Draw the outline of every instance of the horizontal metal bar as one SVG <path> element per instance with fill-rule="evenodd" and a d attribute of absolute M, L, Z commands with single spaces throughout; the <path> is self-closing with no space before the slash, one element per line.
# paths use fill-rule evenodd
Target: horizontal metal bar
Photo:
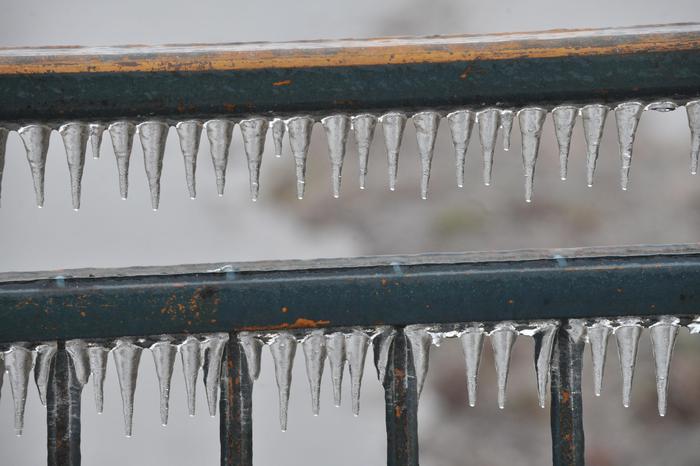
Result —
<path fill-rule="evenodd" d="M 510 260 L 461 263 L 459 254 L 450 263 L 447 255 L 440 255 L 432 264 L 429 256 L 405 261 L 375 262 L 360 259 L 354 268 L 352 260 L 342 261 L 342 267 L 303 268 L 300 261 L 290 270 L 258 270 L 253 264 L 249 271 L 229 269 L 213 272 L 186 273 L 187 267 L 176 267 L 176 273 L 151 275 L 122 276 L 118 269 L 100 278 L 70 278 L 70 271 L 64 271 L 57 278 L 13 281 L 0 276 L 0 341 L 111 337 L 168 333 L 210 332 L 361 325 L 435 323 L 672 314 L 691 315 L 698 312 L 697 284 L 700 280 L 700 256 L 696 248 L 682 247 L 655 248 L 657 255 L 629 254 L 629 248 L 600 250 L 591 258 L 576 250 L 569 256 L 564 249 L 553 255 L 528 253 L 523 260 L 512 253 L 503 254 Z"/>
<path fill-rule="evenodd" d="M 254 114 L 405 109 L 495 105 L 520 106 L 534 103 L 543 105 L 574 101 L 605 101 L 665 98 L 686 100 L 700 96 L 700 24 L 681 24 L 630 28 L 464 36 L 305 42 L 274 44 L 231 44 L 145 47 L 141 46 L 92 48 L 70 47 L 0 49 L 0 120 L 15 123 L 34 120 L 101 119 L 158 117 L 175 119 Z"/>

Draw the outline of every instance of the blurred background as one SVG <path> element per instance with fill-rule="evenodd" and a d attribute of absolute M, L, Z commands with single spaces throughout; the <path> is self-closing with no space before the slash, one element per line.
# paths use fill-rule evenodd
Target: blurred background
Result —
<path fill-rule="evenodd" d="M 630 190 L 619 190 L 619 160 L 613 115 L 609 116 L 593 189 L 585 187 L 584 142 L 579 120 L 574 131 L 567 182 L 558 180 L 558 158 L 551 120 L 546 123 L 537 168 L 533 204 L 525 204 L 517 122 L 510 152 L 496 151 L 492 187 L 482 186 L 479 140 L 473 135 L 469 150 L 465 189 L 456 188 L 452 148 L 446 124 L 439 129 L 429 200 L 420 200 L 415 130 L 409 121 L 404 135 L 397 192 L 387 191 L 386 158 L 379 128 L 370 155 L 368 190 L 358 190 L 356 148 L 350 141 L 340 200 L 331 198 L 329 165 L 322 128 L 315 126 L 309 158 L 306 199 L 296 201 L 293 163 L 286 140 L 283 158 L 274 158 L 269 137 L 263 164 L 260 202 L 250 203 L 240 132 L 235 129 L 225 197 L 217 198 L 206 136 L 200 147 L 197 201 L 188 200 L 178 139 L 171 128 L 164 164 L 161 209 L 151 212 L 140 145 L 134 142 L 128 202 L 119 199 L 115 164 L 109 135 L 105 134 L 100 160 L 86 160 L 81 211 L 72 212 L 65 155 L 59 135 L 53 132 L 46 171 L 46 207 L 37 210 L 23 147 L 16 133 L 9 135 L 0 214 L 0 272 L 9 271 L 164 264 L 549 247 L 696 242 L 700 225 L 700 179 L 689 174 L 689 134 L 684 109 L 668 113 L 645 112 L 638 130 Z M 432 0 L 248 2 L 122 0 L 118 2 L 1 0 L 0 46 L 94 45 L 293 40 L 302 39 L 497 32 L 700 21 L 697 0 L 567 2 L 548 0 L 491 2 Z M 485 345 L 477 408 L 467 407 L 463 358 L 457 341 L 449 341 L 432 351 L 430 369 L 419 411 L 421 465 L 544 465 L 551 461 L 548 410 L 537 407 L 531 339 L 520 337 L 513 352 L 506 410 L 497 410 L 494 368 L 489 345 Z M 615 343 L 610 342 L 604 394 L 593 398 L 589 353 L 584 371 L 584 400 L 588 465 L 700 465 L 700 409 L 693 396 L 700 391 L 699 339 L 681 331 L 672 368 L 668 417 L 658 418 L 650 346 L 646 335 L 642 340 L 631 408 L 623 409 Z M 348 385 L 344 386 L 345 404 L 339 409 L 332 407 L 330 381 L 324 380 L 321 417 L 313 418 L 301 351 L 296 356 L 288 432 L 280 433 L 277 417 L 277 397 L 271 358 L 265 349 L 261 376 L 254 389 L 254 456 L 257 465 L 381 465 L 385 459 L 383 394 L 368 357 L 360 417 L 351 416 Z M 105 391 L 105 414 L 95 415 L 91 382 L 83 392 L 83 464 L 89 466 L 218 464 L 218 420 L 207 416 L 203 388 L 198 389 L 198 416 L 188 419 L 180 366 L 176 365 L 172 391 L 170 425 L 162 429 L 158 420 L 158 390 L 150 354 L 142 357 L 136 400 L 134 438 L 124 439 L 119 390 L 111 359 Z M 0 405 L 0 448 L 3 466 L 41 465 L 45 460 L 45 414 L 34 387 L 30 387 L 24 436 L 16 439 L 12 425 L 12 398 L 6 381 Z"/>

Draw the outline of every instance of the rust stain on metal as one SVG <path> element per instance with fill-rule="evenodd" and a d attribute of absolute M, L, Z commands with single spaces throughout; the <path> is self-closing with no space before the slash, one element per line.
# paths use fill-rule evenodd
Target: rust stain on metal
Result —
<path fill-rule="evenodd" d="M 290 80 L 283 80 L 275 82 L 274 83 L 273 81 L 272 86 L 276 87 L 283 86 L 287 86 L 291 84 L 293 82 Z"/>
<path fill-rule="evenodd" d="M 223 103 L 223 108 L 227 111 L 234 112 L 237 107 L 237 105 L 236 104 L 228 103 Z"/>
<path fill-rule="evenodd" d="M 302 318 L 298 318 L 292 323 L 283 323 L 265 326 L 249 326 L 241 327 L 240 330 L 249 331 L 277 330 L 288 329 L 317 328 L 330 325 L 330 320 L 314 320 Z"/>

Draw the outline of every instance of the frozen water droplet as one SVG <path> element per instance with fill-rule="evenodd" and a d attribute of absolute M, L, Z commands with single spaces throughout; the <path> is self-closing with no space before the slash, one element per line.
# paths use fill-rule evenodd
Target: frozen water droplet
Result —
<path fill-rule="evenodd" d="M 479 136 L 482 148 L 483 162 L 483 181 L 486 186 L 490 186 L 492 175 L 493 158 L 500 122 L 500 118 L 501 114 L 499 110 L 494 108 L 489 108 L 477 113 L 477 120 L 479 128 Z"/>
<path fill-rule="evenodd" d="M 375 366 L 379 382 L 383 385 L 385 380 L 390 348 L 396 334 L 396 330 L 388 326 L 383 326 L 378 328 L 372 339 Z"/>
<path fill-rule="evenodd" d="M 199 120 L 187 120 L 176 123 L 176 130 L 178 134 L 181 151 L 183 156 L 187 185 L 190 197 L 194 199 L 196 196 L 196 166 L 203 125 Z"/>
<path fill-rule="evenodd" d="M 481 324 L 475 323 L 466 328 L 460 335 L 460 340 L 465 359 L 465 363 L 467 382 L 468 403 L 472 407 L 476 406 L 477 393 L 478 375 L 484 337 L 484 330 Z"/>
<path fill-rule="evenodd" d="M 455 151 L 456 174 L 458 187 L 464 187 L 464 170 L 467 151 L 471 134 L 475 119 L 475 113 L 469 110 L 459 110 L 446 115 L 450 129 L 451 136 Z"/>
<path fill-rule="evenodd" d="M 167 123 L 160 121 L 148 121 L 140 124 L 137 127 L 138 132 L 142 146 L 144 157 L 144 164 L 149 186 L 151 197 L 151 205 L 154 210 L 158 208 L 160 196 L 160 182 L 165 148 L 169 127 Z"/>
<path fill-rule="evenodd" d="M 112 143 L 118 170 L 120 195 L 122 199 L 126 199 L 128 194 L 128 175 L 134 135 L 137 127 L 131 122 L 127 121 L 118 121 L 111 124 L 108 129 Z"/>
<path fill-rule="evenodd" d="M 361 384 L 362 380 L 366 355 L 370 340 L 370 336 L 360 329 L 353 329 L 352 332 L 346 335 L 346 348 L 348 364 L 351 378 L 351 387 L 352 411 L 355 416 L 359 415 L 360 405 Z"/>
<path fill-rule="evenodd" d="M 674 110 L 679 106 L 675 102 L 669 101 L 656 101 L 658 102 L 653 102 L 647 105 L 643 110 L 651 110 L 661 112 L 669 112 Z"/>
<path fill-rule="evenodd" d="M 259 175 L 262 158 L 264 150 L 264 146 L 268 125 L 268 120 L 261 118 L 251 118 L 253 119 L 242 120 L 239 124 L 243 139 L 244 147 L 248 163 L 250 192 L 251 200 L 256 201 L 258 197 L 259 189 Z"/>
<path fill-rule="evenodd" d="M 33 180 L 37 206 L 43 207 L 44 203 L 44 178 L 46 161 L 50 138 L 51 128 L 45 125 L 37 124 L 21 127 L 18 131 L 24 145 Z"/>
<path fill-rule="evenodd" d="M 323 118 L 321 122 L 325 130 L 327 140 L 329 155 L 331 163 L 332 191 L 334 197 L 338 198 L 340 194 L 340 189 L 342 173 L 342 168 L 346 150 L 347 139 L 351 124 L 350 118 L 347 115 L 339 114 Z"/>
<path fill-rule="evenodd" d="M 132 424 L 134 404 L 134 396 L 137 382 L 138 368 L 142 351 L 142 348 L 136 345 L 131 341 L 127 339 L 118 340 L 112 352 L 114 360 L 121 392 L 123 407 L 125 434 L 129 438 L 132 434 Z"/>
<path fill-rule="evenodd" d="M 5 362 L 5 368 L 8 374 L 12 395 L 14 400 L 15 416 L 14 424 L 17 435 L 22 435 L 24 424 L 24 416 L 29 378 L 33 365 L 32 352 L 22 344 L 13 344 L 5 354 L 4 358 Z"/>
<path fill-rule="evenodd" d="M 618 142 L 620 151 L 621 163 L 621 190 L 627 190 L 629 182 L 629 175 L 632 158 L 632 151 L 635 135 L 639 120 L 643 112 L 643 105 L 638 102 L 628 102 L 618 105 L 615 109 L 615 115 L 617 126 Z"/>
<path fill-rule="evenodd" d="M 642 330 L 641 319 L 632 317 L 619 320 L 619 326 L 613 331 L 616 338 L 621 370 L 623 385 L 623 406 L 629 407 L 631 395 L 631 390 L 636 362 L 638 343 Z"/>
<path fill-rule="evenodd" d="M 597 104 L 592 104 L 581 107 L 581 113 L 586 143 L 587 155 L 586 163 L 587 171 L 587 185 L 590 187 L 593 183 L 593 177 L 599 152 L 600 143 L 603 134 L 604 126 L 609 107 L 605 105 Z"/>
<path fill-rule="evenodd" d="M 62 125 L 58 131 L 62 138 L 64 143 L 69 171 L 71 184 L 72 205 L 75 210 L 79 209 L 80 205 L 81 185 L 85 160 L 85 156 L 89 134 L 89 127 L 86 123 L 75 122 Z"/>
<path fill-rule="evenodd" d="M 7 137 L 9 132 L 6 128 L 0 127 L 0 194 L 1 196 L 2 181 L 5 161 L 6 145 Z"/>
<path fill-rule="evenodd" d="M 352 117 L 352 125 L 358 150 L 360 189 L 365 189 L 366 181 L 368 157 L 371 144 L 373 139 L 377 121 L 377 116 L 370 114 L 362 114 Z"/>
<path fill-rule="evenodd" d="M 405 327 L 404 333 L 410 343 L 416 377 L 417 395 L 420 397 L 427 374 L 429 366 L 429 355 L 432 338 L 428 332 L 427 327 L 420 325 L 410 325 Z"/>
<path fill-rule="evenodd" d="M 700 157 L 700 100 L 687 102 L 686 107 L 688 122 L 691 134 L 691 173 L 696 174 L 698 170 L 698 161 Z"/>
<path fill-rule="evenodd" d="M 159 384 L 160 406 L 160 414 L 161 424 L 164 426 L 168 424 L 169 408 L 169 400 L 172 374 L 177 353 L 177 348 L 169 338 L 165 337 L 160 341 L 154 343 L 150 348 L 154 361 L 155 369 Z"/>
<path fill-rule="evenodd" d="M 298 199 L 303 199 L 305 188 L 306 161 L 314 120 L 308 116 L 298 116 L 287 120 L 286 124 L 289 132 L 289 140 L 295 162 L 297 185 L 297 195 Z"/>
<path fill-rule="evenodd" d="M 541 134 L 547 112 L 545 109 L 534 107 L 521 109 L 518 113 L 519 124 L 521 132 L 522 150 L 522 157 L 524 169 L 525 181 L 525 200 L 530 203 L 532 196 L 535 168 L 539 147 Z"/>
<path fill-rule="evenodd" d="M 567 176 L 568 157 L 570 150 L 571 137 L 579 109 L 574 106 L 567 105 L 555 107 L 552 111 L 552 119 L 559 150 L 560 170 L 560 176 L 561 180 L 566 180 Z"/>
<path fill-rule="evenodd" d="M 223 196 L 224 190 L 226 173 L 233 130 L 234 126 L 234 122 L 226 119 L 216 119 L 207 121 L 204 125 L 210 144 L 210 150 L 216 178 L 217 192 L 218 196 Z"/>
<path fill-rule="evenodd" d="M 99 159 L 103 135 L 104 131 L 106 130 L 106 126 L 103 124 L 98 122 L 89 124 L 89 137 L 92 153 L 94 159 Z"/>
<path fill-rule="evenodd" d="M 201 345 L 198 339 L 192 336 L 188 336 L 185 340 L 179 347 L 185 382 L 185 386 L 188 409 L 188 413 L 191 417 L 195 415 L 196 390 L 196 383 L 200 367 L 202 366 Z"/>
<path fill-rule="evenodd" d="M 318 415 L 320 408 L 320 395 L 321 383 L 326 356 L 326 348 L 324 332 L 321 330 L 314 330 L 303 339 L 302 343 L 306 364 L 306 372 L 310 388 L 312 411 L 313 415 Z"/>
<path fill-rule="evenodd" d="M 250 380 L 253 381 L 257 380 L 260 372 L 261 362 L 261 354 L 263 343 L 260 339 L 247 332 L 242 332 L 238 334 L 238 340 L 245 353 Z"/>
<path fill-rule="evenodd" d="M 389 182 L 389 188 L 392 192 L 396 189 L 396 185 L 399 155 L 401 144 L 403 134 L 407 118 L 406 114 L 399 112 L 390 112 L 380 117 L 380 121 L 383 129 L 385 146 L 387 151 Z"/>
<path fill-rule="evenodd" d="M 36 346 L 36 357 L 34 371 L 34 376 L 40 399 L 42 405 L 46 407 L 47 401 L 47 391 L 50 371 L 52 361 L 57 351 L 57 342 L 44 342 Z"/>
<path fill-rule="evenodd" d="M 214 417 L 216 414 L 216 409 L 221 380 L 221 369 L 224 350 L 229 338 L 228 334 L 224 333 L 216 333 L 218 334 L 207 335 L 202 344 L 202 349 L 204 353 L 203 375 L 208 406 L 210 416 Z"/>
<path fill-rule="evenodd" d="M 512 129 L 512 125 L 514 118 L 514 111 L 507 109 L 501 111 L 501 123 L 503 143 L 503 147 L 504 151 L 510 151 L 510 140 Z"/>
<path fill-rule="evenodd" d="M 536 323 L 537 329 L 533 336 L 535 343 L 534 360 L 535 358 L 535 368 L 537 383 L 538 401 L 541 408 L 545 407 L 547 387 L 548 383 L 554 342 L 558 328 L 558 323 L 555 321 L 544 321 L 546 322 Z"/>
<path fill-rule="evenodd" d="M 67 352 L 71 358 L 77 379 L 80 384 L 84 386 L 88 382 L 90 374 L 90 365 L 88 351 L 86 342 L 84 340 L 77 339 L 66 341 L 65 346 Z"/>
<path fill-rule="evenodd" d="M 333 390 L 333 397 L 335 406 L 340 406 L 341 400 L 341 392 L 343 375 L 346 358 L 345 335 L 341 332 L 335 332 L 326 336 L 327 339 L 326 344 L 328 358 L 331 371 L 331 375 Z"/>
<path fill-rule="evenodd" d="M 272 339 L 269 343 L 272 356 L 274 361 L 276 380 L 279 394 L 280 426 L 284 432 L 287 428 L 287 413 L 292 375 L 292 371 L 297 342 L 294 336 L 286 332 L 281 332 Z M 290 126 L 290 138 L 292 133 Z"/>
<path fill-rule="evenodd" d="M 435 141 L 440 121 L 440 117 L 438 113 L 434 111 L 424 111 L 418 113 L 413 116 L 413 122 L 416 129 L 416 135 L 418 146 L 419 157 L 421 168 L 421 198 L 427 199 L 428 188 Z"/>
<path fill-rule="evenodd" d="M 665 416 L 667 408 L 667 397 L 669 381 L 669 372 L 673 350 L 678 332 L 680 322 L 678 318 L 671 316 L 661 316 L 657 322 L 651 325 L 650 330 L 656 373 L 656 383 L 658 403 L 658 411 L 660 416 Z"/>
<path fill-rule="evenodd" d="M 106 374 L 109 349 L 98 344 L 90 344 L 88 347 L 88 354 L 90 371 L 92 376 L 93 383 L 95 404 L 98 415 L 103 412 L 103 390 Z"/>
<path fill-rule="evenodd" d="M 490 335 L 491 342 L 493 350 L 497 376 L 498 390 L 498 405 L 500 409 L 504 409 L 506 398 L 506 392 L 511 352 L 518 334 L 517 330 L 512 322 L 503 322 L 496 325 Z"/>
<path fill-rule="evenodd" d="M 609 336 L 612 331 L 612 325 L 610 321 L 606 319 L 596 319 L 593 324 L 589 325 L 587 329 L 587 335 L 590 343 L 594 380 L 594 394 L 600 397 L 602 390 L 602 384 L 604 373 L 604 369 L 606 358 L 608 340 Z"/>
<path fill-rule="evenodd" d="M 272 136 L 274 145 L 275 155 L 278 158 L 282 156 L 283 145 L 283 138 L 286 131 L 286 125 L 283 119 L 276 118 L 271 122 Z"/>

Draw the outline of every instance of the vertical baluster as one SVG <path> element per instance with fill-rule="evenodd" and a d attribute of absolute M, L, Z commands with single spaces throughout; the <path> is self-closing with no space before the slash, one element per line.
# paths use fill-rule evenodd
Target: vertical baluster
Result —
<path fill-rule="evenodd" d="M 567 325 L 560 327 L 557 334 L 552 357 L 551 372 L 551 424 L 553 455 L 553 465 L 558 466 L 584 466 L 584 437 L 582 413 L 581 379 L 583 355 L 585 345 L 583 321 L 575 319 L 570 319 Z"/>
<path fill-rule="evenodd" d="M 250 378 L 245 354 L 242 349 L 236 336 L 232 334 L 227 343 L 223 358 L 220 406 L 220 426 L 221 466 L 252 466 L 252 394 L 253 382 Z"/>
<path fill-rule="evenodd" d="M 386 415 L 387 445 L 387 466 L 411 466 L 419 464 L 418 451 L 417 416 L 418 397 L 415 370 L 409 342 L 404 333 L 403 329 L 398 329 L 392 344 L 384 380 Z"/>
<path fill-rule="evenodd" d="M 81 428 L 80 423 L 80 406 L 82 385 L 77 378 L 70 355 L 65 351 L 65 342 L 58 342 L 58 349 L 52 364 L 47 394 L 47 466 L 79 466 L 81 462 L 80 443 Z"/>

